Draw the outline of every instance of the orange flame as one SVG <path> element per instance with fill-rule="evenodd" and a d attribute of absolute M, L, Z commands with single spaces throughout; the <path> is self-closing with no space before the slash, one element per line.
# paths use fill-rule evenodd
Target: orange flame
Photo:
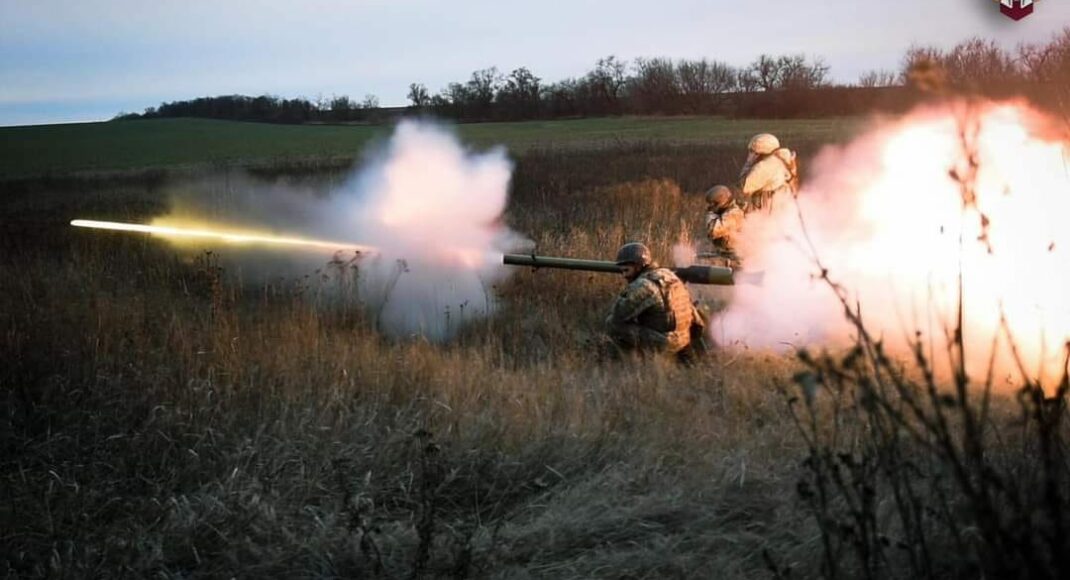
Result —
<path fill-rule="evenodd" d="M 784 321 L 772 320 L 781 341 L 814 332 L 826 336 L 843 318 L 829 302 L 827 287 L 812 288 L 813 263 L 799 257 L 799 246 L 808 238 L 822 264 L 860 306 L 871 330 L 899 335 L 918 328 L 941 351 L 942 329 L 953 327 L 961 274 L 968 367 L 973 376 L 984 376 L 995 336 L 1002 342 L 995 357 L 1000 375 L 1013 375 L 1018 365 L 1008 347 L 1011 338 L 1031 379 L 1049 383 L 1061 377 L 1070 329 L 1070 167 L 1067 144 L 1056 120 L 1044 117 L 1022 104 L 969 104 L 922 111 L 865 136 L 843 148 L 825 151 L 816 158 L 810 181 L 799 194 L 799 205 L 781 203 L 779 213 L 748 224 L 745 234 L 755 268 L 766 268 L 778 282 L 771 284 L 778 297 L 752 297 L 739 312 L 741 326 L 760 308 L 784 311 Z M 783 243 L 785 231 L 793 242 Z M 758 336 L 760 342 L 773 336 Z"/>

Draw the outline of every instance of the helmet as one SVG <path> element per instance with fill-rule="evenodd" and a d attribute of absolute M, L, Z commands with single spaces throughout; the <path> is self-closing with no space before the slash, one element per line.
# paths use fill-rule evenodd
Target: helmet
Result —
<path fill-rule="evenodd" d="M 774 135 L 767 133 L 762 133 L 754 136 L 750 141 L 748 147 L 749 151 L 758 155 L 767 155 L 772 153 L 780 147 L 779 141 Z"/>
<path fill-rule="evenodd" d="M 705 192 L 705 200 L 708 205 L 720 208 L 727 206 L 733 200 L 733 193 L 727 186 L 721 185 L 716 185 Z"/>
<path fill-rule="evenodd" d="M 630 242 L 621 246 L 617 254 L 616 261 L 616 265 L 634 264 L 642 268 L 644 268 L 652 263 L 652 257 L 649 248 L 643 244 L 638 242 Z"/>

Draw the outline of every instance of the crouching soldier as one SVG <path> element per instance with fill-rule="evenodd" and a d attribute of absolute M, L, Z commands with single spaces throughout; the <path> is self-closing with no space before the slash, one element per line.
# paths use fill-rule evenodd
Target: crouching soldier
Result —
<path fill-rule="evenodd" d="M 689 361 L 693 355 L 692 342 L 694 336 L 701 340 L 704 333 L 704 323 L 692 301 L 687 287 L 670 269 L 659 267 L 653 260 L 649 249 L 643 243 L 627 243 L 619 249 L 616 260 L 628 284 L 616 300 L 606 321 L 609 336 L 620 350 L 674 355 L 683 361 Z"/>

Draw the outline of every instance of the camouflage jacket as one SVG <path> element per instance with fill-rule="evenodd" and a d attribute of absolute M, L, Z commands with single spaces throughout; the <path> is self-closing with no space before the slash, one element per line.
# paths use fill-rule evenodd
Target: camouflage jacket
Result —
<path fill-rule="evenodd" d="M 796 193 L 798 186 L 798 167 L 795 153 L 788 148 L 781 148 L 768 155 L 750 155 L 740 172 L 740 186 L 746 203 L 746 211 L 766 209 L 771 211 L 773 199 L 780 193 Z"/>
<path fill-rule="evenodd" d="M 627 286 L 617 299 L 607 322 L 614 324 L 633 323 L 665 334 L 682 334 L 687 337 L 692 321 L 693 305 L 687 288 L 673 272 L 666 268 L 648 268 Z"/>
<path fill-rule="evenodd" d="M 726 256 L 735 256 L 737 239 L 745 219 L 744 213 L 734 201 L 730 206 L 719 211 L 711 210 L 707 211 L 705 221 L 707 236 L 716 252 Z"/>

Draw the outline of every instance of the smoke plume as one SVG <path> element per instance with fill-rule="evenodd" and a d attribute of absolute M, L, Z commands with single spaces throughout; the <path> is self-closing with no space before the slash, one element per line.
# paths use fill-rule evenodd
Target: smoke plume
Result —
<path fill-rule="evenodd" d="M 821 268 L 845 291 L 847 306 L 858 309 L 870 330 L 892 346 L 905 346 L 917 330 L 935 353 L 946 352 L 946 333 L 955 327 L 961 274 L 968 362 L 974 376 L 984 373 L 997 336 L 997 371 L 1008 376 L 1015 367 L 1007 347 L 1012 339 L 1034 379 L 1060 376 L 1065 346 L 1070 334 L 1070 230 L 1064 223 L 1070 209 L 1070 181 L 1065 134 L 1056 122 L 1018 104 L 955 104 L 916 111 L 900 121 L 880 126 L 843 147 L 826 147 L 814 160 L 796 202 L 781 198 L 772 213 L 749 215 L 742 246 L 747 269 L 765 271 L 764 287 L 736 286 L 733 307 L 714 330 L 729 339 L 756 346 L 835 344 L 851 339 L 842 304 L 821 277 Z"/>
<path fill-rule="evenodd" d="M 445 129 L 426 122 L 401 122 L 388 142 L 374 148 L 360 167 L 339 184 L 326 188 L 281 184 L 263 185 L 246 178 L 230 178 L 221 192 L 219 182 L 208 188 L 203 184 L 172 191 L 174 211 L 153 224 L 190 227 L 208 223 L 332 241 L 374 246 L 377 251 L 363 254 L 317 250 L 221 247 L 225 257 L 248 278 L 285 275 L 300 276 L 316 271 L 327 277 L 346 277 L 345 283 L 326 285 L 338 294 L 333 298 L 361 303 L 383 332 L 395 336 L 420 335 L 436 341 L 451 337 L 464 323 L 489 314 L 496 308 L 491 286 L 508 274 L 501 263 L 501 254 L 521 242 L 521 238 L 504 226 L 500 217 L 505 208 L 512 166 L 501 148 L 475 154 L 463 148 L 456 137 Z"/>

